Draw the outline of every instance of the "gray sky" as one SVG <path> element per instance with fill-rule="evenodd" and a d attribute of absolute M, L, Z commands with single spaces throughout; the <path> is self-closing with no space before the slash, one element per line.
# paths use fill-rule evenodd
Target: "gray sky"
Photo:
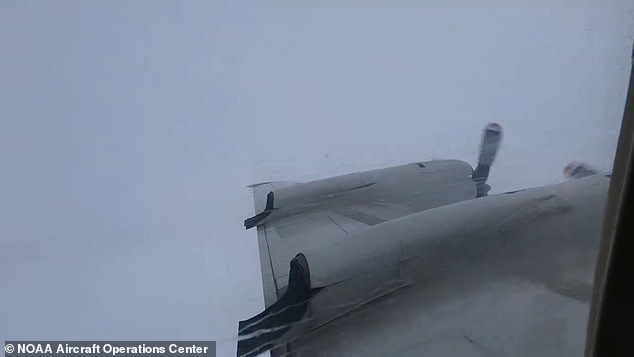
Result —
<path fill-rule="evenodd" d="M 634 28 L 634 4 L 617 0 L 601 7 L 562 5 L 554 9 L 324 8 L 308 9 L 227 7 L 221 2 L 107 1 L 1 1 L 0 6 L 0 329 L 0 339 L 220 339 L 220 355 L 234 355 L 237 322 L 263 309 L 256 232 L 243 229 L 242 220 L 254 213 L 248 184 L 270 180 L 304 180 L 428 159 L 455 158 L 475 163 L 482 126 L 491 120 L 505 127 L 504 142 L 489 182 L 495 192 L 561 181 L 564 164 L 579 159 L 603 169 L 611 168 L 624 103 Z"/>

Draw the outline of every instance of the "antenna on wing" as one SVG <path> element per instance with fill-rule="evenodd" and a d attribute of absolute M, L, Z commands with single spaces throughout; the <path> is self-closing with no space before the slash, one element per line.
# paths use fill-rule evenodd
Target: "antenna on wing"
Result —
<path fill-rule="evenodd" d="M 488 178 L 491 167 L 494 161 L 501 142 L 502 134 L 502 127 L 496 123 L 489 123 L 485 128 L 483 132 L 479 155 L 478 164 L 472 175 L 472 180 L 475 182 L 477 190 L 477 197 L 487 196 L 488 192 L 491 188 L 486 182 Z"/>

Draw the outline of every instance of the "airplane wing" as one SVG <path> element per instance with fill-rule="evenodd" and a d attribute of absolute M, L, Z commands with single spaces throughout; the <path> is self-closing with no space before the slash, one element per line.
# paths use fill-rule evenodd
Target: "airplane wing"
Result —
<path fill-rule="evenodd" d="M 289 353 L 302 356 L 325 355 L 454 355 L 485 356 L 526 355 L 569 355 L 582 351 L 588 308 L 588 293 L 591 283 L 605 197 L 609 180 L 605 175 L 594 175 L 561 184 L 468 200 L 415 213 L 372 226 L 322 247 L 305 248 L 291 259 L 287 277 L 288 287 L 280 299 L 258 316 L 240 323 L 239 355 L 252 356 L 270 347 L 274 356 Z"/>

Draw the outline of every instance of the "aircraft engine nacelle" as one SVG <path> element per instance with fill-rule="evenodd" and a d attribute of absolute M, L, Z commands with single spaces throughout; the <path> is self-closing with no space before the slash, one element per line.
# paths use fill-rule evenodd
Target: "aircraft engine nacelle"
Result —
<path fill-rule="evenodd" d="M 297 183 L 273 190 L 268 193 L 264 211 L 255 216 L 245 220 L 245 227 L 248 229 L 263 223 L 265 219 L 269 220 L 278 219 L 300 213 L 321 208 L 326 208 L 327 206 L 343 196 L 350 202 L 358 201 L 362 199 L 362 189 L 372 185 L 364 185 L 363 179 L 360 173 L 346 175 L 304 183 Z"/>
<path fill-rule="evenodd" d="M 387 204 L 393 202 L 403 205 L 410 205 L 413 211 L 432 208 L 476 197 L 476 185 L 471 177 L 473 170 L 468 163 L 458 160 L 442 160 L 407 164 L 388 168 L 357 173 L 308 182 L 289 185 L 273 190 L 268 193 L 264 210 L 255 216 L 245 220 L 245 227 L 249 229 L 267 221 L 277 220 L 297 214 L 312 211 L 327 210 L 334 207 L 348 207 L 364 203 L 379 202 Z"/>

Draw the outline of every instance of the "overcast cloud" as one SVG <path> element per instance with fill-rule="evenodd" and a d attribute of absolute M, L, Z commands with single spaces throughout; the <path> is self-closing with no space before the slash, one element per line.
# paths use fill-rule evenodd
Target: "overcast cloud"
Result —
<path fill-rule="evenodd" d="M 245 231 L 241 221 L 254 213 L 248 184 L 271 180 L 307 180 L 415 161 L 455 157 L 475 164 L 482 126 L 495 120 L 505 127 L 505 139 L 489 182 L 495 192 L 561 181 L 564 164 L 579 159 L 606 170 L 611 167 L 624 104 L 634 28 L 634 3 L 627 1 L 602 2 L 601 7 L 575 2 L 552 9 L 326 8 L 246 8 L 207 1 L 0 1 L 0 339 L 220 339 L 220 355 L 234 355 L 237 321 L 260 312 L 263 304 L 255 230 Z"/>

